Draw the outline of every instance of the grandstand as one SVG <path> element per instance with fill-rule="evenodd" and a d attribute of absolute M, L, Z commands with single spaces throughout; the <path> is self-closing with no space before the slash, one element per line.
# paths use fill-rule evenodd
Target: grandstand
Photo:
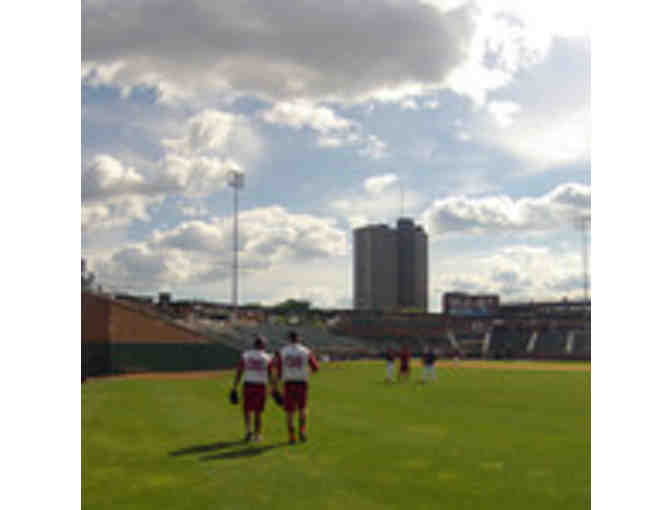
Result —
<path fill-rule="evenodd" d="M 264 322 L 243 322 L 232 325 L 229 322 L 204 318 L 193 318 L 187 323 L 192 327 L 196 328 L 208 336 L 240 351 L 251 348 L 255 335 L 260 334 L 268 340 L 267 351 L 274 352 L 279 350 L 288 343 L 288 331 L 297 331 L 302 342 L 318 354 L 328 354 L 333 358 L 348 358 L 376 353 L 375 347 L 365 341 L 343 336 L 337 336 L 329 333 L 325 328 L 303 325 L 277 325 Z"/>
<path fill-rule="evenodd" d="M 516 328 L 498 325 L 493 327 L 491 334 L 490 343 L 488 352 L 490 357 L 499 358 L 510 358 L 523 357 L 527 356 L 527 346 L 533 331 L 526 328 Z"/>
<path fill-rule="evenodd" d="M 455 338 L 460 348 L 460 352 L 466 357 L 481 357 L 482 353 L 484 338 L 483 334 L 463 333 L 456 333 Z"/>
<path fill-rule="evenodd" d="M 591 353 L 590 348 L 590 341 L 591 339 L 590 330 L 583 330 L 581 331 L 576 331 L 574 337 L 574 344 L 571 355 L 576 358 L 585 359 L 590 358 Z"/>
<path fill-rule="evenodd" d="M 534 357 L 545 358 L 558 358 L 563 357 L 567 354 L 566 349 L 569 331 L 562 329 L 549 329 L 540 331 L 534 349 L 532 353 Z"/>

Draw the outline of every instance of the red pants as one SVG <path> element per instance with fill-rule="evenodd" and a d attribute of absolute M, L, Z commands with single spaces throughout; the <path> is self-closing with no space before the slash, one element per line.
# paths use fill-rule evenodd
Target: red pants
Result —
<path fill-rule="evenodd" d="M 285 411 L 292 412 L 298 409 L 305 409 L 307 400 L 307 382 L 285 382 L 284 389 L 284 397 Z"/>
<path fill-rule="evenodd" d="M 266 397 L 266 384 L 245 383 L 243 387 L 243 394 L 244 408 L 245 412 L 262 412 L 264 409 Z"/>

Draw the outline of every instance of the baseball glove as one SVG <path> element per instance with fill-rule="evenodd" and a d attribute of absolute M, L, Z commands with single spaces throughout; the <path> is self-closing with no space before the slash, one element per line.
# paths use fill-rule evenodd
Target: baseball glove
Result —
<path fill-rule="evenodd" d="M 278 406 L 283 407 L 284 405 L 284 400 L 282 396 L 279 392 L 276 391 L 272 393 L 273 398 Z"/>
<path fill-rule="evenodd" d="M 231 404 L 235 405 L 238 404 L 239 400 L 237 390 L 234 388 L 232 388 L 229 397 Z"/>

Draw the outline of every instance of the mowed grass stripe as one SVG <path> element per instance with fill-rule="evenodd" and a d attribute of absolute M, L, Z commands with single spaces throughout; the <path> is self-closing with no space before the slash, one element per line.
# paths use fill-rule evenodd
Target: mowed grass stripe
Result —
<path fill-rule="evenodd" d="M 93 380 L 83 385 L 83 424 L 84 508 L 325 508 L 495 508 L 586 508 L 589 504 L 589 372 L 569 372 L 438 368 L 438 381 L 424 385 L 415 383 L 421 372 L 414 368 L 409 384 L 384 384 L 384 363 L 326 365 L 310 382 L 309 443 L 288 446 L 283 412 L 268 400 L 263 444 L 257 445 L 240 444 L 243 430 L 240 410 L 228 403 L 227 395 L 234 374 L 229 372 L 216 379 L 148 380 L 118 379 Z"/>

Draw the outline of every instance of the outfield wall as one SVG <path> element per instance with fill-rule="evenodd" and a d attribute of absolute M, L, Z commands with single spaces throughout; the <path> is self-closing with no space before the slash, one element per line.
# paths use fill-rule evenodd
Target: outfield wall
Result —
<path fill-rule="evenodd" d="M 201 333 L 173 322 L 140 306 L 113 300 L 108 297 L 86 293 L 82 293 L 82 377 L 113 373 L 157 371 L 186 371 L 223 369 L 235 366 L 240 354 L 238 350 L 213 340 Z"/>

